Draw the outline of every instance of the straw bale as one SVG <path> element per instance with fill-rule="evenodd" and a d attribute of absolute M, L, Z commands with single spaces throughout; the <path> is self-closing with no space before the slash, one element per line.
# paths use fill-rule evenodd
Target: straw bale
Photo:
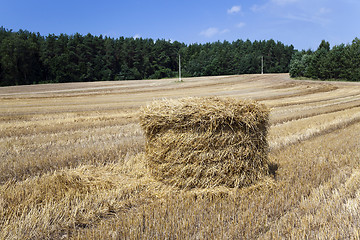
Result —
<path fill-rule="evenodd" d="M 230 98 L 206 97 L 202 98 L 184 98 L 176 100 L 168 100 L 156 101 L 141 109 L 140 123 L 146 136 L 146 154 L 147 164 L 152 175 L 157 179 L 181 188 L 191 188 L 195 187 L 206 188 L 221 186 L 232 187 L 239 187 L 248 186 L 268 174 L 268 162 L 267 158 L 268 144 L 266 139 L 269 113 L 266 107 L 253 101 L 247 101 Z"/>

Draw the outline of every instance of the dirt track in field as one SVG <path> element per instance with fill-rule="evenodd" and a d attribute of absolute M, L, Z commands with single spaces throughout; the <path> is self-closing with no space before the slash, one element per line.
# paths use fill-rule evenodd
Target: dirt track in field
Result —
<path fill-rule="evenodd" d="M 288 74 L 259 74 L 255 75 L 223 76 L 192 78 L 186 78 L 180 83 L 173 79 L 107 82 L 73 83 L 4 87 L 0 89 L 0 116 L 17 116 L 30 114 L 76 112 L 80 111 L 84 112 L 103 111 L 125 110 L 132 112 L 148 102 L 155 99 L 197 96 L 227 96 L 239 98 L 245 98 L 258 100 L 283 112 L 290 107 L 292 112 L 305 110 L 314 105 L 312 109 L 319 108 L 323 105 L 327 110 L 322 109 L 319 113 L 338 111 L 344 108 L 360 105 L 360 85 L 356 83 L 328 82 L 297 80 L 290 79 Z M 279 119 L 273 119 L 274 122 L 297 119 L 293 112 L 291 117 L 285 113 L 286 117 L 279 115 Z M 311 116 L 316 113 L 309 113 L 306 115 Z M 331 107 L 336 105 L 335 110 Z"/>

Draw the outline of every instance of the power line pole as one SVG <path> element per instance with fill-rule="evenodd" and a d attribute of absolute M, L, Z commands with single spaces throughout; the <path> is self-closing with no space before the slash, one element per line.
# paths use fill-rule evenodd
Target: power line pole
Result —
<path fill-rule="evenodd" d="M 262 55 L 261 58 L 261 74 L 263 74 L 264 60 Z"/>
<path fill-rule="evenodd" d="M 179 53 L 179 82 L 182 82 L 181 75 L 181 57 Z"/>

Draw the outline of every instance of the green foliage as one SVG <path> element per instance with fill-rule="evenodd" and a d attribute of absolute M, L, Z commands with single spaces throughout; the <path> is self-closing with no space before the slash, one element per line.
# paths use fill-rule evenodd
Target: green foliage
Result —
<path fill-rule="evenodd" d="M 16 85 L 37 83 L 41 79 L 42 63 L 40 60 L 40 50 L 43 39 L 39 34 L 32 33 L 20 30 L 19 32 L 15 33 L 8 31 L 3 28 L 0 28 L 0 67 L 1 71 L 0 76 L 0 86 L 5 85 Z"/>
<path fill-rule="evenodd" d="M 176 77 L 178 73 L 178 57 L 181 53 L 182 65 L 182 73 L 184 77 L 240 74 L 261 72 L 261 56 L 264 56 L 264 73 L 272 73 L 288 72 L 290 59 L 294 52 L 294 48 L 273 40 L 263 41 L 238 40 L 231 43 L 227 41 L 202 44 L 192 44 L 188 45 L 175 41 L 146 39 L 138 38 L 139 39 L 121 37 L 116 39 L 101 36 L 75 34 L 71 35 L 62 34 L 58 35 L 51 34 L 45 37 L 26 31 L 13 32 L 2 27 L 0 27 L 0 86 L 58 82 L 127 80 L 134 79 L 152 79 Z"/>
<path fill-rule="evenodd" d="M 292 58 L 290 62 L 290 66 L 289 73 L 291 77 L 297 77 L 304 76 L 305 68 L 305 64 L 303 59 L 306 55 L 301 52 L 296 52 Z"/>
<path fill-rule="evenodd" d="M 290 64 L 290 77 L 302 77 L 325 80 L 328 79 L 342 79 L 350 81 L 360 81 L 360 39 L 355 38 L 352 43 L 347 45 L 341 44 L 330 49 L 330 44 L 324 40 L 321 43 L 316 51 L 298 52 L 292 57 Z"/>

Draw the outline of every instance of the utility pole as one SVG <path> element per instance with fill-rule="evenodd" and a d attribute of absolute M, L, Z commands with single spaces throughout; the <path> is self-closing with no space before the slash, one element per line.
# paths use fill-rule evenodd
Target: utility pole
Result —
<path fill-rule="evenodd" d="M 262 55 L 261 58 L 261 74 L 263 74 L 264 60 Z"/>
<path fill-rule="evenodd" d="M 181 75 L 181 57 L 179 53 L 179 82 L 182 82 Z"/>

